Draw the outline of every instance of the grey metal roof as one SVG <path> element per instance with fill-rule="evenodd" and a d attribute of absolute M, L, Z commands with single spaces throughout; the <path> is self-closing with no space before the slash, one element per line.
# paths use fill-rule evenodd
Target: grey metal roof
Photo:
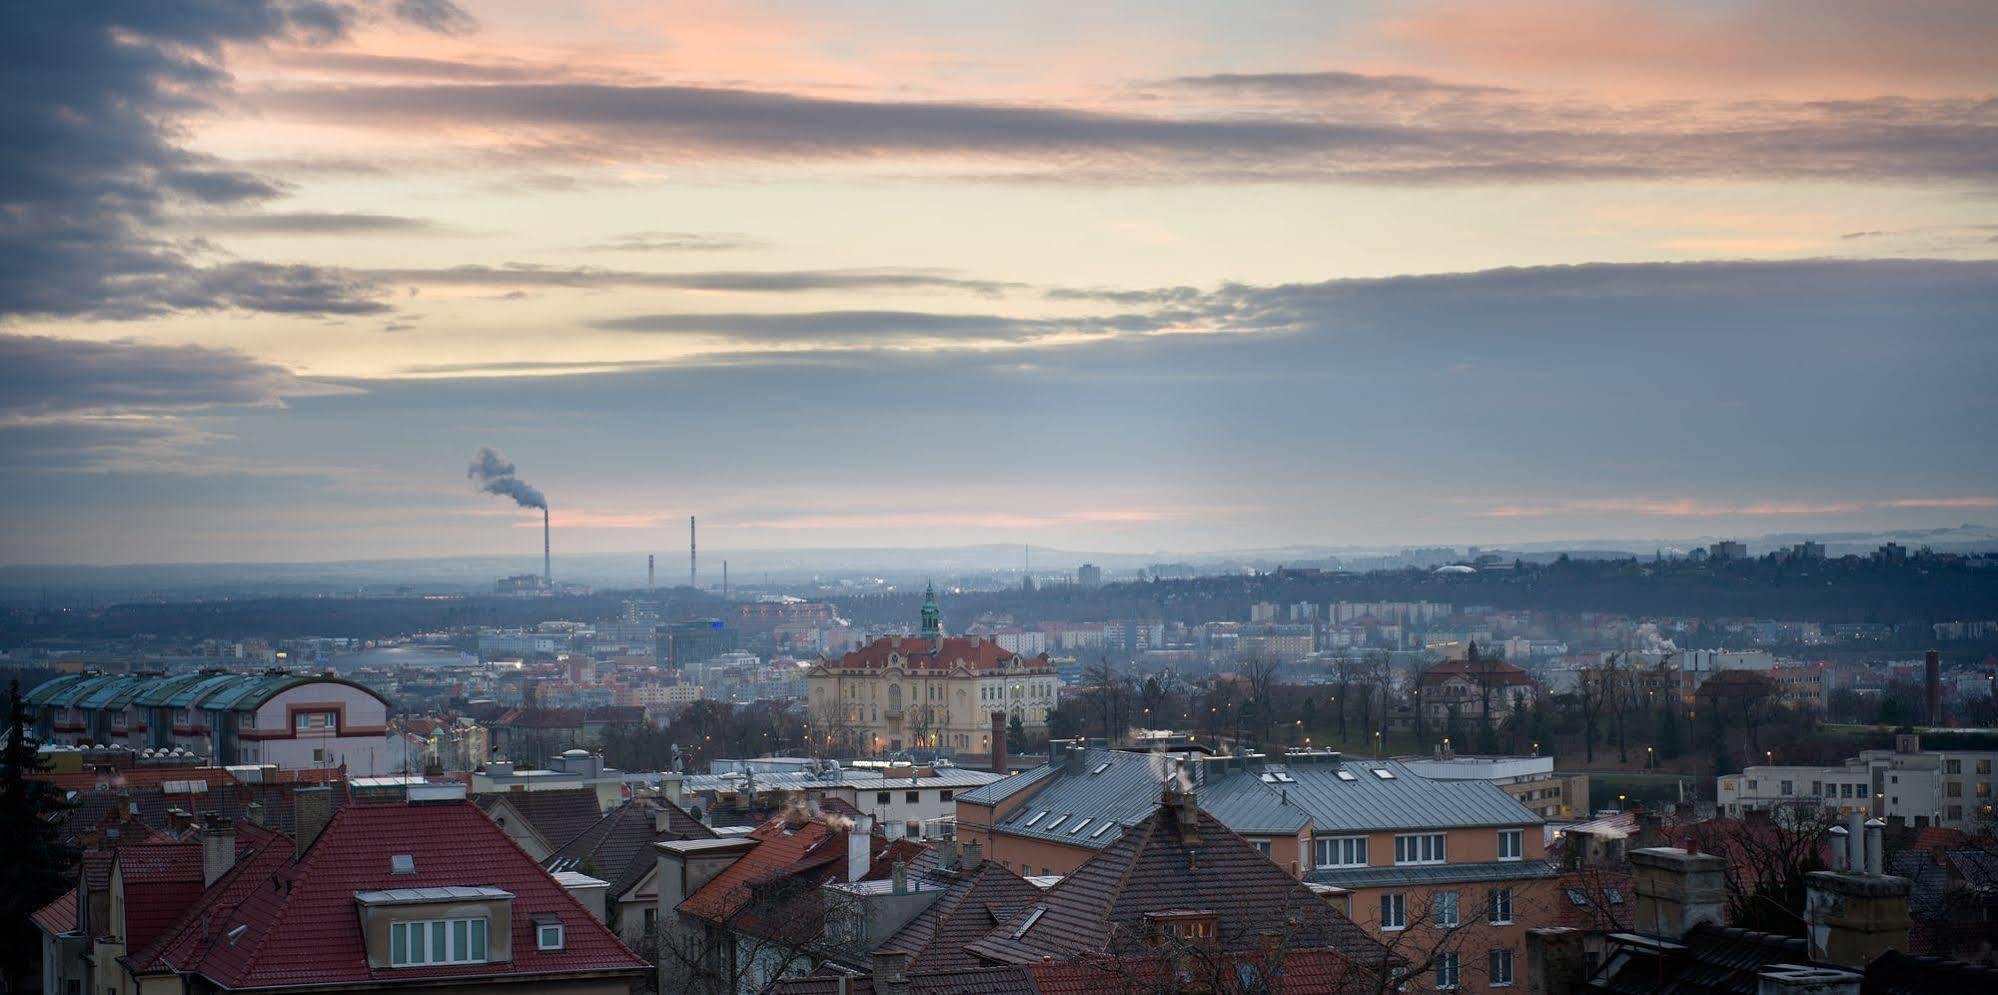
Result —
<path fill-rule="evenodd" d="M 1058 771 L 1052 765 L 1045 764 L 1019 772 L 959 796 L 956 800 L 985 805 L 994 805 L 1055 775 Z"/>
<path fill-rule="evenodd" d="M 848 768 L 830 776 L 794 771 L 759 771 L 754 774 L 755 785 L 762 790 L 807 791 L 812 789 L 845 788 L 875 791 L 978 788 L 1002 779 L 999 774 L 967 768 L 945 768 L 921 777 L 887 776 L 876 770 Z M 749 783 L 743 774 L 731 773 L 688 775 L 683 782 L 683 791 L 736 791 Z"/>
<path fill-rule="evenodd" d="M 500 888 L 483 886 L 434 886 L 413 888 L 360 891 L 353 893 L 356 901 L 364 905 L 408 904 L 475 900 L 510 900 L 515 895 Z"/>
<path fill-rule="evenodd" d="M 1518 880 L 1535 880 L 1555 877 L 1559 874 L 1547 860 L 1532 861 L 1509 861 L 1456 864 L 1399 866 L 1374 866 L 1362 868 L 1313 870 L 1304 879 L 1311 884 L 1331 885 L 1347 889 L 1411 885 L 1430 885 Z"/>
<path fill-rule="evenodd" d="M 1328 756 L 1320 758 L 1291 758 L 1288 762 L 1267 764 L 1262 770 L 1289 776 L 1289 783 L 1264 783 L 1253 768 L 1229 770 L 1228 779 L 1243 778 L 1276 798 L 1286 794 L 1290 803 L 1304 809 L 1311 816 L 1316 834 L 1478 827 L 1518 827 L 1542 825 L 1546 821 L 1492 784 L 1481 781 L 1438 781 L 1424 778 L 1393 760 L 1338 759 Z M 1378 777 L 1377 770 L 1385 770 L 1391 778 Z M 1338 775 L 1343 769 L 1351 775 L 1349 780 Z"/>
<path fill-rule="evenodd" d="M 1090 748 L 1062 762 L 1036 769 L 1046 783 L 993 828 L 994 832 L 1100 850 L 1118 841 L 1123 829 L 1135 825 L 1158 810 L 1161 788 L 1160 759 L 1152 755 Z M 1000 784 L 1017 781 L 1023 774 Z"/>
<path fill-rule="evenodd" d="M 1294 835 L 1313 822 L 1312 815 L 1288 792 L 1295 785 L 1280 783 L 1265 783 L 1252 771 L 1242 771 L 1201 786 L 1197 795 L 1199 806 L 1239 835 Z"/>

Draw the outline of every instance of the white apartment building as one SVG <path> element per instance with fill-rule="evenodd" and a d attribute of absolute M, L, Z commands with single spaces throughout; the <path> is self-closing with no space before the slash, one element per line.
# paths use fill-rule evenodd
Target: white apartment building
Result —
<path fill-rule="evenodd" d="M 1976 831 L 1981 814 L 1991 811 L 1998 788 L 1998 751 L 1920 750 L 1918 735 L 1900 735 L 1895 750 L 1868 750 L 1836 767 L 1767 764 L 1747 766 L 1741 773 L 1717 778 L 1717 804 L 1729 816 L 1801 803 L 1842 813 L 1857 812 L 1873 817 L 1905 819 L 1909 824 Z"/>

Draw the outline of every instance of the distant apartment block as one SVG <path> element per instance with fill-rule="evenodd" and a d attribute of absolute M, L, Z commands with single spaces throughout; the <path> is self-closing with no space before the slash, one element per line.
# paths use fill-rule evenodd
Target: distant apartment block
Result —
<path fill-rule="evenodd" d="M 1998 751 L 1921 750 L 1918 736 L 1903 734 L 1894 750 L 1868 750 L 1836 767 L 1769 764 L 1747 766 L 1742 772 L 1717 778 L 1717 804 L 1723 813 L 1734 815 L 1800 805 L 1836 812 L 1904 820 L 1913 825 L 1975 831 L 1993 812 L 1994 794 L 1998 794 Z"/>
<path fill-rule="evenodd" d="M 183 750 L 218 764 L 268 764 L 288 768 L 345 766 L 354 773 L 372 773 L 387 760 L 387 701 L 377 691 L 343 678 L 272 671 L 245 673 L 205 671 L 193 674 L 67 675 L 44 683 L 25 693 L 26 702 L 36 711 L 36 735 L 50 744 L 119 746 L 139 751 Z"/>

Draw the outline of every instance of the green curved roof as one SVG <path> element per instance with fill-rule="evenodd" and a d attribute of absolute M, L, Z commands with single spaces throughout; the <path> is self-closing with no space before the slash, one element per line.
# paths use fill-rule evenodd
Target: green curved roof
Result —
<path fill-rule="evenodd" d="M 43 707 L 123 708 L 129 704 L 145 707 L 198 708 L 221 710 L 252 711 L 283 691 L 306 684 L 323 683 L 342 684 L 362 690 L 387 705 L 388 701 L 381 693 L 361 683 L 344 678 L 318 675 L 230 673 L 163 676 L 103 675 L 65 675 L 32 688 L 25 697 L 30 704 Z"/>

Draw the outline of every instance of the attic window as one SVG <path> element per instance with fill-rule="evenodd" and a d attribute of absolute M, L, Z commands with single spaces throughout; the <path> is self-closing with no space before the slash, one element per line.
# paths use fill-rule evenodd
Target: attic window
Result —
<path fill-rule="evenodd" d="M 1390 780 L 1395 779 L 1396 775 L 1391 771 L 1384 768 L 1372 768 L 1372 773 L 1378 778 L 1382 780 Z"/>
<path fill-rule="evenodd" d="M 1012 932 L 1012 939 L 1017 940 L 1021 939 L 1041 917 L 1046 909 L 1042 906 L 1036 906 L 1028 915 L 1019 927 Z"/>
<path fill-rule="evenodd" d="M 241 938 L 248 928 L 246 924 L 240 924 L 229 930 L 225 935 L 229 943 L 233 945 Z"/>
<path fill-rule="evenodd" d="M 1349 782 L 1358 781 L 1357 777 L 1350 771 L 1342 769 L 1335 772 L 1338 779 Z"/>
<path fill-rule="evenodd" d="M 1105 820 L 1095 831 L 1091 833 L 1091 839 L 1099 838 L 1107 832 L 1115 823 L 1109 820 Z"/>
<path fill-rule="evenodd" d="M 1076 821 L 1070 828 L 1069 833 L 1073 835 L 1078 833 L 1090 823 L 1090 818 L 1085 817 Z"/>
<path fill-rule="evenodd" d="M 391 856 L 391 868 L 393 874 L 402 875 L 410 875 L 416 872 L 413 855 L 407 854 L 396 854 Z"/>
<path fill-rule="evenodd" d="M 1279 771 L 1274 773 L 1273 777 L 1277 783 L 1288 784 L 1296 783 L 1295 778 L 1287 772 L 1283 771 Z"/>
<path fill-rule="evenodd" d="M 1049 814 L 1049 811 L 1043 810 L 1027 820 L 1025 824 L 1026 827 L 1033 827 Z"/>
<path fill-rule="evenodd" d="M 1613 905 L 1622 904 L 1623 897 L 1618 889 L 1612 888 L 1605 888 L 1605 895 L 1609 903 Z"/>
<path fill-rule="evenodd" d="M 1063 814 L 1050 821 L 1045 828 L 1050 831 L 1057 829 L 1065 820 L 1069 818 L 1069 814 Z"/>
<path fill-rule="evenodd" d="M 1277 776 L 1272 773 L 1264 773 L 1259 776 L 1259 779 L 1264 783 L 1277 783 Z"/>
<path fill-rule="evenodd" d="M 1099 775 L 1103 773 L 1112 765 L 1110 761 L 1105 761 L 1095 766 L 1091 771 L 1091 776 Z"/>
<path fill-rule="evenodd" d="M 551 916 L 546 917 L 536 916 L 536 935 L 537 949 L 541 951 L 559 951 L 565 948 L 565 930 L 563 924 Z"/>

